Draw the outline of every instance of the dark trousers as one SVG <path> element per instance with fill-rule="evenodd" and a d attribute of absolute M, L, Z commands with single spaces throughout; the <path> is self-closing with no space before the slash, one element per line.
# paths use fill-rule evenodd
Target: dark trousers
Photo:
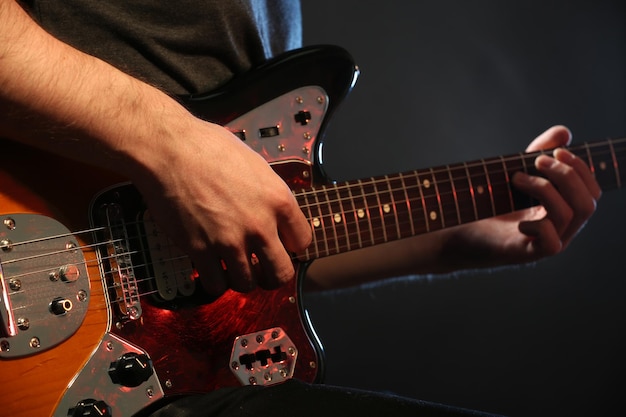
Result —
<path fill-rule="evenodd" d="M 396 396 L 322 385 L 308 384 L 293 380 L 267 388 L 255 386 L 222 389 L 208 394 L 186 397 L 177 400 L 152 413 L 149 417 L 242 417 L 247 416 L 296 417 L 309 416 L 313 417 L 344 416 L 355 417 L 372 416 L 451 417 L 495 417 L 491 414 L 436 404 Z"/>

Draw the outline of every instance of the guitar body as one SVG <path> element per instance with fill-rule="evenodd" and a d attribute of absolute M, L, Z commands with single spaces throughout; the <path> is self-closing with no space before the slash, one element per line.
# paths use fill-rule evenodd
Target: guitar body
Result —
<path fill-rule="evenodd" d="M 0 346 L 0 417 L 71 416 L 98 412 L 117 417 L 128 417 L 179 395 L 208 392 L 222 387 L 249 384 L 270 385 L 293 377 L 312 382 L 322 378 L 322 349 L 300 303 L 300 279 L 275 291 L 258 289 L 246 295 L 229 291 L 217 299 L 210 299 L 194 286 L 192 265 L 186 260 L 180 261 L 178 253 L 152 222 L 137 190 L 115 174 L 1 139 L 3 164 L 0 168 L 0 239 L 2 274 Z M 185 99 L 185 103 L 197 116 L 226 126 L 264 156 L 289 185 L 299 191 L 323 177 L 316 156 L 321 145 L 320 136 L 331 113 L 350 90 L 358 72 L 347 52 L 333 46 L 298 50 L 271 61 L 210 94 Z"/>

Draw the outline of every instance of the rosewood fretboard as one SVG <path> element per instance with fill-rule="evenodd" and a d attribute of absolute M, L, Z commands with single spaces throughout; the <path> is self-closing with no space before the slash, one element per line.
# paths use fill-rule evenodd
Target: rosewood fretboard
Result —
<path fill-rule="evenodd" d="M 314 234 L 312 243 L 304 253 L 298 254 L 298 259 L 304 261 L 396 240 L 507 213 L 537 205 L 538 202 L 521 193 L 512 186 L 511 179 L 514 173 L 521 171 L 537 176 L 534 160 L 541 152 L 518 154 L 370 178 L 310 188 L 297 193 L 296 197 L 303 211 L 310 221 Z M 588 164 L 603 190 L 620 188 L 626 179 L 626 138 L 584 144 L 568 149 Z"/>

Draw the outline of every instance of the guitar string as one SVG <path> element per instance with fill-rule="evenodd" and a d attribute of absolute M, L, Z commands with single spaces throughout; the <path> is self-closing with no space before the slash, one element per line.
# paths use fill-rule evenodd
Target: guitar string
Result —
<path fill-rule="evenodd" d="M 395 206 L 406 202 L 408 206 L 428 198 L 438 198 L 437 208 L 441 208 L 445 212 L 441 197 L 449 197 L 462 192 L 477 195 L 473 192 L 478 186 L 471 184 L 472 174 L 468 176 L 456 177 L 452 176 L 452 180 L 432 178 L 432 188 L 439 186 L 451 186 L 450 191 L 435 193 L 431 193 L 426 190 L 423 182 L 398 188 L 390 187 L 390 177 L 378 178 L 372 177 L 372 181 L 364 180 L 360 184 L 350 183 L 345 183 L 334 187 L 330 186 L 313 190 L 318 200 L 315 204 L 302 204 L 300 208 L 305 209 L 313 207 L 319 208 L 320 216 L 313 216 L 307 220 L 311 222 L 320 217 L 335 216 L 337 212 L 324 213 L 326 206 L 337 204 L 341 206 L 344 201 L 362 200 L 366 203 L 365 207 L 350 209 L 337 207 L 342 213 L 356 216 L 359 209 L 367 209 L 371 214 L 381 210 L 386 203 L 370 204 L 365 200 L 369 197 L 378 197 L 389 193 L 389 204 Z M 19 242 L 11 243 L 11 247 L 41 242 L 54 239 L 102 231 L 103 227 L 89 229 L 63 235 L 51 236 Z M 385 190 L 376 189 L 368 193 L 361 193 L 355 197 L 347 198 L 341 198 L 338 193 L 344 188 L 371 186 L 375 188 L 376 184 L 385 184 Z M 33 260 L 38 257 L 54 255 L 69 251 L 88 248 L 95 245 L 79 247 L 4 261 L 0 264 L 5 265 L 13 262 Z M 420 195 L 397 201 L 391 194 L 398 192 L 411 191 L 421 189 Z M 491 182 L 492 193 L 493 188 L 505 185 L 509 186 L 509 181 Z M 467 180 L 468 188 L 459 188 L 455 186 L 455 181 Z M 492 171 L 492 175 L 504 174 L 508 171 L 503 169 L 499 171 Z M 296 194 L 296 198 L 310 194 L 310 190 Z M 338 198 L 328 198 L 328 193 L 336 193 Z M 418 210 L 416 217 L 420 214 L 425 216 L 425 212 Z M 337 225 L 326 227 L 327 231 L 333 229 Z M 122 241 L 118 240 L 107 241 L 108 244 Z M 469 211 L 473 209 L 469 207 L 463 210 Z M 445 170 L 433 171 L 440 173 Z M 134 223 L 130 222 L 125 225 L 131 225 Z M 483 177 L 482 173 L 478 176 Z"/>
<path fill-rule="evenodd" d="M 103 228 L 95 228 L 97 229 L 77 232 L 78 234 L 85 233 L 90 233 L 94 231 L 101 230 L 103 230 Z M 386 230 L 387 228 L 382 224 L 381 223 L 381 227 L 377 227 L 376 226 L 375 231 Z M 32 243 L 37 240 L 29 240 L 31 241 L 26 241 L 18 243 L 16 244 L 25 244 Z M 149 277 L 136 281 L 139 282 L 154 279 L 154 277 Z M 387 177 L 382 179 L 377 180 L 383 182 L 388 181 Z M 484 164 L 481 160 L 481 163 L 475 164 L 475 166 L 479 166 L 483 165 L 484 167 Z M 51 239 L 61 237 L 63 236 L 55 236 L 53 237 L 49 237 L 46 239 Z M 89 245 L 86 247 L 93 247 L 97 245 L 99 244 L 95 245 Z M 107 242 L 105 243 L 98 243 L 101 244 L 109 244 L 112 242 Z M 497 163 L 501 161 L 496 160 L 494 161 L 491 162 Z M 78 248 L 73 248 L 70 250 L 76 250 L 80 248 Z M 147 294 L 138 294 L 138 296 L 142 296 Z M 124 255 L 118 254 L 114 256 L 122 256 Z M 528 154 L 523 154 L 524 157 L 528 156 Z M 32 259 L 32 257 L 27 257 L 29 258 L 23 258 L 26 259 Z M 115 285 L 111 287 L 108 289 L 115 288 Z M 140 265 L 136 265 L 137 268 L 141 267 Z M 349 243 L 348 245 L 343 247 L 350 247 Z M 335 228 L 335 226 L 332 226 L 333 231 Z M 353 210 L 349 210 L 347 212 L 349 213 Z M 507 170 L 502 170 L 503 173 Z M 437 171 L 431 170 L 435 173 Z M 327 229 L 331 229 L 329 226 Z M 12 277 L 10 277 L 6 279 L 10 279 Z M 119 300 L 118 300 L 114 302 L 119 302 Z M 54 254 L 58 253 L 58 251 L 55 253 Z M 152 291 L 152 293 L 154 292 L 156 291 Z M 445 171 L 445 168 L 444 170 L 441 171 Z M 185 272 L 189 272 L 189 269 L 188 271 Z M 186 255 L 185 258 L 187 258 Z M 327 191 L 329 190 L 324 190 Z M 420 200 L 419 198 L 418 201 Z"/>
<path fill-rule="evenodd" d="M 319 197 L 321 193 L 339 191 L 344 188 L 359 187 L 365 185 L 387 184 L 389 180 L 395 180 L 395 178 L 387 176 L 375 177 L 364 179 L 359 183 L 349 181 L 340 183 L 336 185 L 325 185 L 321 187 L 311 187 L 307 190 L 303 190 L 295 193 L 296 196 L 306 196 L 312 194 Z M 494 159 L 479 161 L 462 165 L 456 165 L 433 168 L 430 170 L 424 170 L 406 171 L 400 175 L 425 175 L 431 177 L 431 174 L 446 174 L 451 172 L 451 169 L 464 171 L 468 168 L 483 168 L 487 164 L 494 164 L 500 166 L 503 160 L 506 163 L 507 159 Z M 487 173 L 478 173 L 453 177 L 451 181 L 447 178 L 437 180 L 433 178 L 432 184 L 443 185 L 449 184 L 453 185 L 455 181 L 473 178 L 477 176 L 486 178 L 493 175 L 508 174 L 512 171 L 505 169 L 498 169 Z M 104 230 L 103 226 L 91 229 L 88 229 L 56 236 L 48 236 L 41 238 L 18 242 L 12 242 L 11 247 L 15 246 L 36 243 L 58 238 L 67 237 L 78 234 L 98 232 Z M 363 193 L 357 196 L 358 199 L 375 196 L 385 193 L 390 193 L 423 188 L 423 183 L 417 183 L 414 185 L 396 188 L 387 188 L 379 192 Z M 336 203 L 347 200 L 346 198 L 338 198 L 336 199 L 326 199 L 322 203 L 314 204 L 304 204 L 301 208 L 317 207 L 321 204 Z M 536 154 L 538 155 L 544 152 L 536 152 L 532 153 L 520 154 L 525 159 L 531 158 Z M 460 188 L 456 191 L 469 192 L 477 187 Z M 508 183 L 506 182 L 497 182 L 491 184 L 500 186 Z M 510 156 L 510 160 L 520 160 L 523 158 Z M 445 196 L 453 193 L 452 191 L 448 193 L 439 193 L 440 196 Z M 611 154 L 609 149 L 601 154 Z M 626 138 L 619 140 L 619 143 L 626 141 Z M 624 148 L 619 150 L 626 150 L 626 145 Z M 355 200 L 354 196 L 351 200 Z"/>
<path fill-rule="evenodd" d="M 512 156 L 510 160 L 502 159 L 493 159 L 485 160 L 471 164 L 451 165 L 424 170 L 420 170 L 408 171 L 398 174 L 404 176 L 424 176 L 430 178 L 435 175 L 446 175 L 449 173 L 456 173 L 456 171 L 464 171 L 477 168 L 484 168 L 488 165 L 498 166 L 498 169 L 487 172 L 483 172 L 453 177 L 452 181 L 445 179 L 439 180 L 437 184 L 453 183 L 454 180 L 462 180 L 467 178 L 492 176 L 512 173 L 512 169 L 499 169 L 502 164 L 514 159 Z M 296 196 L 320 195 L 318 194 L 325 190 L 340 190 L 344 188 L 354 187 L 358 187 L 359 183 L 352 181 L 346 181 L 335 184 L 324 185 L 303 190 L 297 193 Z M 376 176 L 360 180 L 364 185 L 384 183 L 389 179 L 393 179 L 393 176 Z M 524 158 L 517 158 L 516 161 L 521 161 L 534 158 L 528 156 L 532 154 L 522 154 Z M 608 150 L 600 154 L 591 155 L 593 157 L 611 155 L 613 154 Z M 619 150 L 626 151 L 626 146 Z M 610 159 L 611 167 L 613 164 L 612 158 Z M 533 170 L 535 165 L 532 165 Z M 394 191 L 401 191 L 397 189 Z M 468 189 L 461 191 L 467 191 Z"/>
<path fill-rule="evenodd" d="M 414 185 L 396 188 L 389 187 L 389 178 L 385 178 L 375 179 L 369 183 L 358 184 L 360 186 L 367 185 L 375 186 L 376 183 L 383 183 L 387 186 L 385 190 L 375 190 L 369 193 L 362 193 L 356 197 L 348 198 L 342 198 L 338 195 L 336 199 L 324 199 L 313 204 L 304 204 L 300 207 L 304 209 L 314 207 L 320 209 L 320 216 L 313 216 L 308 220 L 311 222 L 321 217 L 333 216 L 339 213 L 324 213 L 325 205 L 340 204 L 344 201 L 362 200 L 367 203 L 365 207 L 352 209 L 339 208 L 346 218 L 350 215 L 355 215 L 359 209 L 366 209 L 370 213 L 376 213 L 378 207 L 379 212 L 383 204 L 370 204 L 365 201 L 368 197 L 374 197 L 389 193 L 391 197 L 389 203 L 395 205 L 406 203 L 410 207 L 415 202 L 420 202 L 427 198 L 434 198 L 439 197 L 438 206 L 444 213 L 444 217 L 446 212 L 444 207 L 442 206 L 441 197 L 447 197 L 461 192 L 470 193 L 477 187 L 472 185 L 465 188 L 460 188 L 454 187 L 454 182 L 459 180 L 459 177 L 452 177 L 452 180 L 441 179 L 439 180 L 433 178 L 433 183 L 443 187 L 448 184 L 453 188 L 448 192 L 441 192 L 436 194 L 432 194 L 425 192 L 423 183 L 417 183 Z M 11 246 L 16 246 L 41 242 L 47 240 L 95 232 L 104 230 L 100 227 L 98 228 L 90 229 L 64 235 L 46 237 L 44 238 L 12 243 Z M 396 202 L 391 194 L 398 192 L 410 191 L 421 188 L 422 194 L 413 198 L 405 199 Z M 357 186 L 357 184 L 349 183 L 332 187 L 328 187 L 321 190 L 317 188 L 315 196 L 319 197 L 321 193 L 326 194 L 334 192 L 338 193 L 342 187 L 348 188 Z M 66 251 L 56 251 L 2 262 L 2 264 L 26 260 L 31 260 L 37 257 L 55 255 Z M 492 188 L 509 184 L 505 181 L 492 183 Z M 427 215 L 423 210 L 418 210 L 416 215 L 412 216 L 415 218 Z M 324 226 L 328 232 L 338 226 L 326 221 L 332 226 Z M 67 250 L 69 251 L 88 248 L 95 245 L 88 245 L 81 248 L 73 248 Z M 507 170 L 502 170 L 491 175 L 504 174 Z M 304 193 L 297 193 L 296 197 L 305 195 L 308 191 Z M 464 180 L 473 176 L 462 176 Z M 472 211 L 471 206 L 463 210 Z M 378 230 L 386 229 L 386 227 L 380 227 Z M 317 227 L 312 230 L 322 230 Z M 106 243 L 113 243 L 116 241 L 109 241 Z M 406 221 L 400 224 L 405 225 Z M 381 216 L 379 220 L 385 217 Z M 127 223 L 128 226 L 133 223 Z"/>

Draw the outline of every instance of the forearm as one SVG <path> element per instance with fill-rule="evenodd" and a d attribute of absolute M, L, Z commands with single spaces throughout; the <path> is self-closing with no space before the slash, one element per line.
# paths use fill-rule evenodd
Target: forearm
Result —
<path fill-rule="evenodd" d="M 461 268 L 454 259 L 445 259 L 446 248 L 451 234 L 449 230 L 444 230 L 349 252 L 325 258 L 319 259 L 312 263 L 307 272 L 306 287 L 310 290 L 339 288 L 353 286 L 394 277 L 450 272 Z"/>
<path fill-rule="evenodd" d="M 128 176 L 141 176 L 142 158 L 139 150 L 148 151 L 158 137 L 172 136 L 175 132 L 155 132 L 166 124 L 155 124 L 152 120 L 184 120 L 188 115 L 174 100 L 157 90 L 125 74 L 97 58 L 84 54 L 57 40 L 39 27 L 14 1 L 0 0 L 0 135 L 94 164 L 108 166 L 114 161 L 133 160 L 128 164 L 119 164 L 130 172 L 121 172 Z"/>

